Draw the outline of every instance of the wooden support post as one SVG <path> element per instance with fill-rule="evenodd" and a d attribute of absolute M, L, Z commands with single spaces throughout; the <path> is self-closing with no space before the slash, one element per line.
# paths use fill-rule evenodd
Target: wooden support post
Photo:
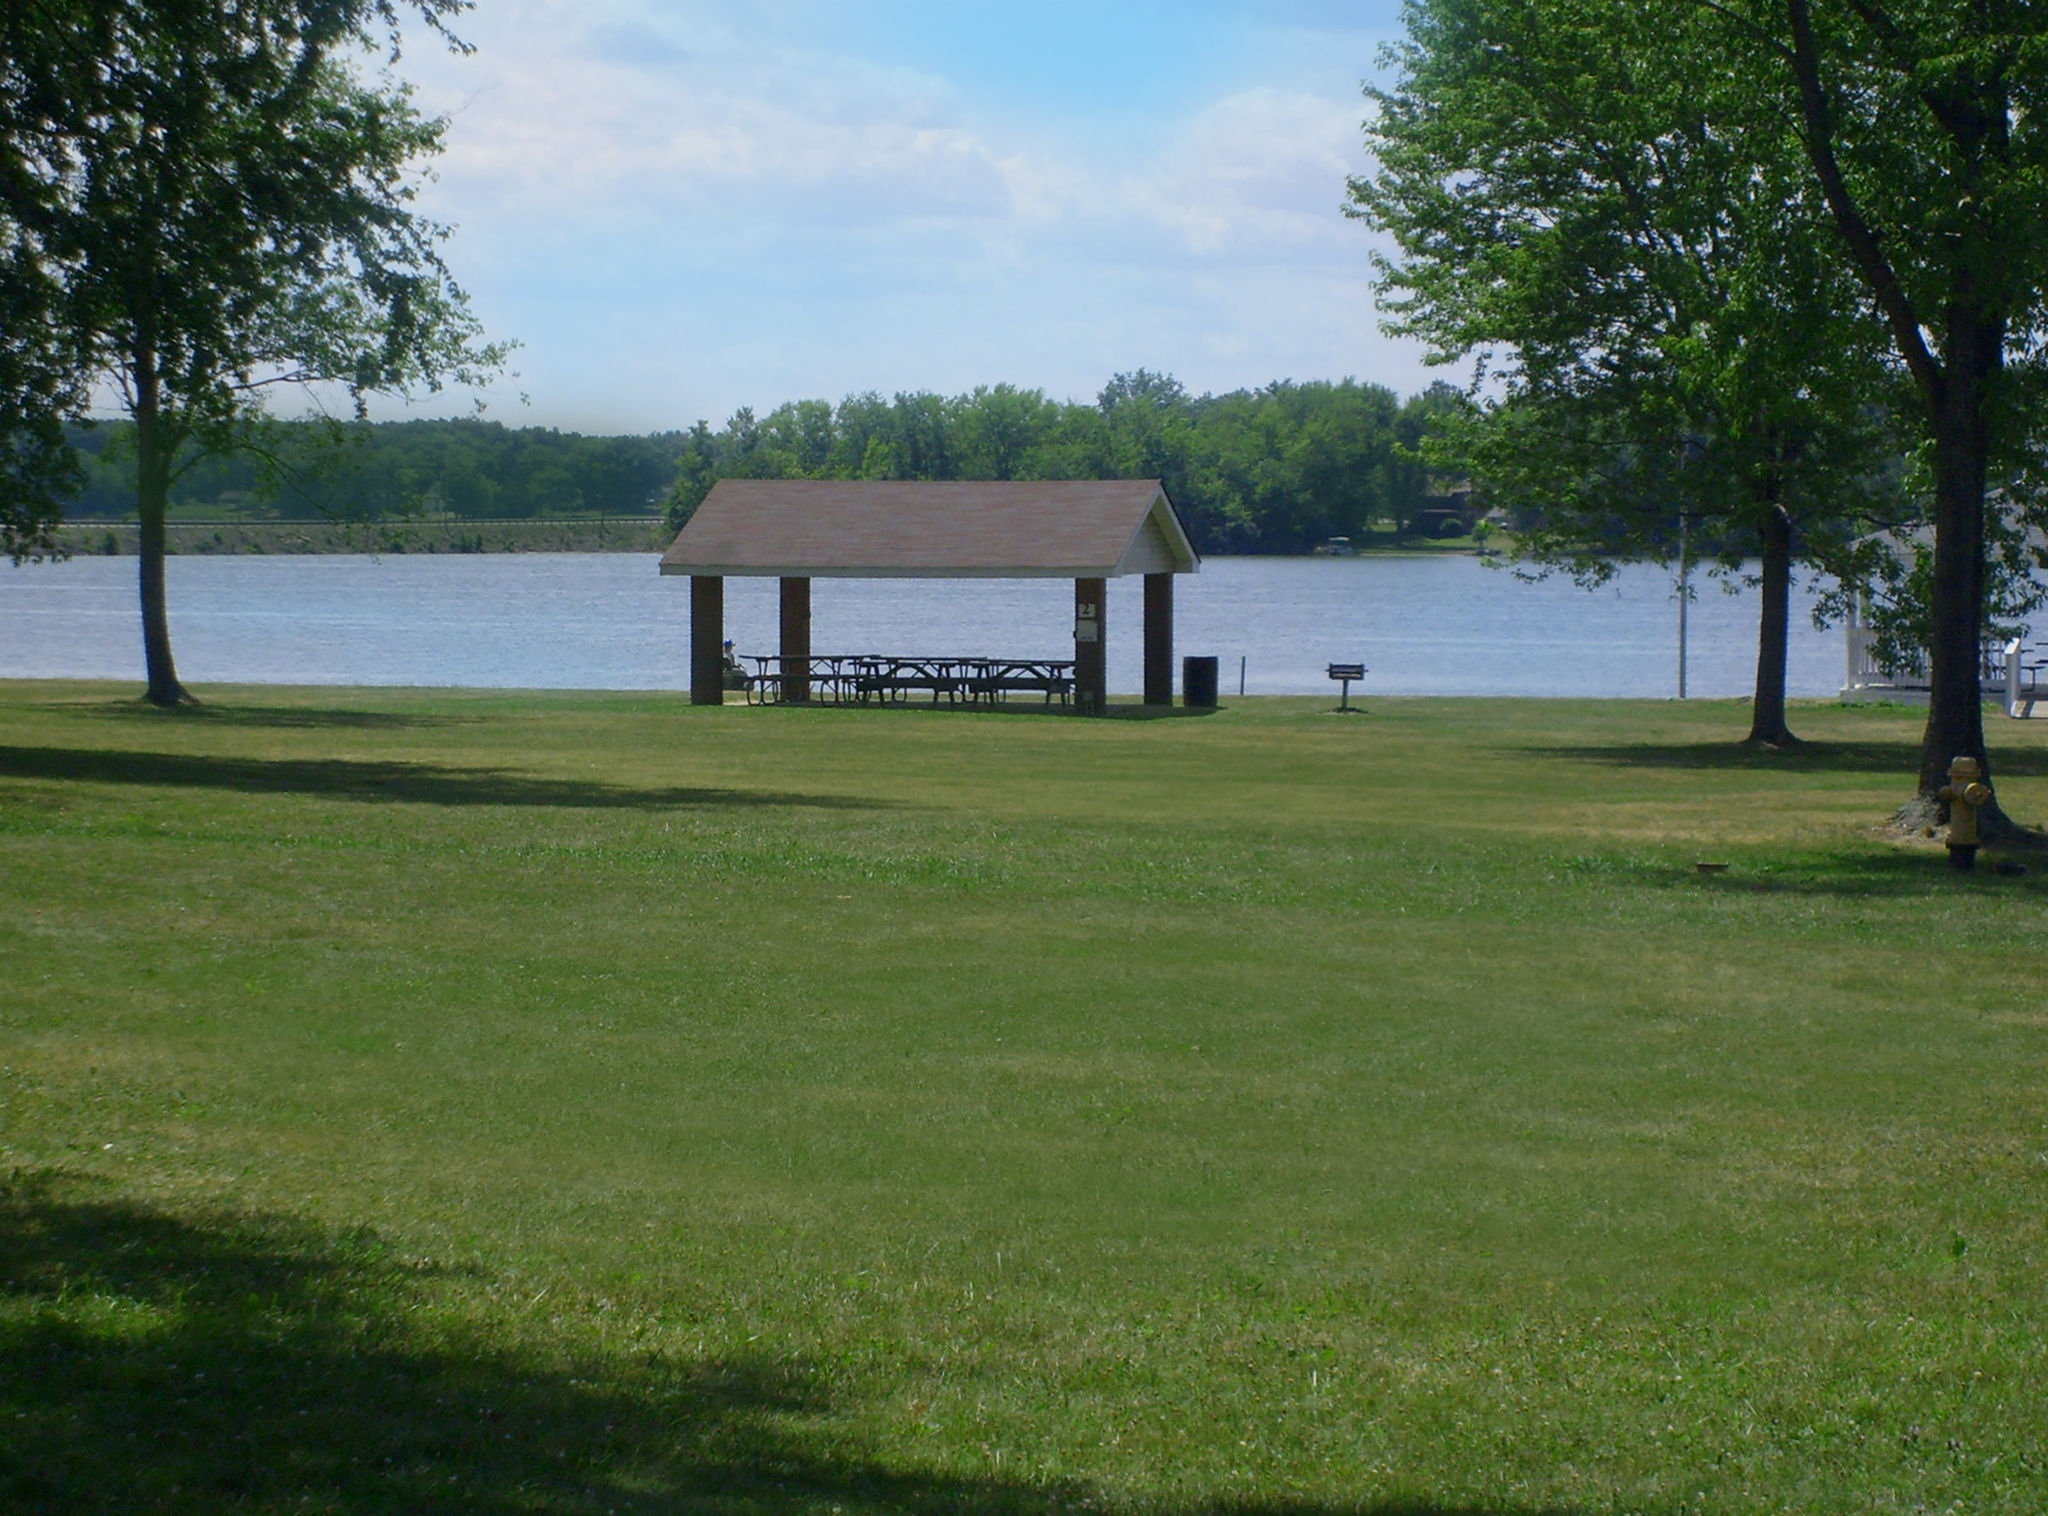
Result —
<path fill-rule="evenodd" d="M 780 642 L 781 700 L 801 703 L 810 700 L 811 614 L 811 580 L 807 577 L 783 577 L 780 581 Z"/>
<path fill-rule="evenodd" d="M 1106 580 L 1099 578 L 1076 578 L 1075 585 L 1075 701 L 1077 712 L 1084 715 L 1102 715 L 1106 709 Z"/>
<path fill-rule="evenodd" d="M 724 700 L 723 635 L 723 578 L 719 576 L 691 575 L 691 704 L 696 705 L 722 705 Z"/>
<path fill-rule="evenodd" d="M 1173 699 L 1173 573 L 1148 573 L 1144 575 L 1143 678 L 1143 698 L 1146 705 L 1172 706 Z"/>

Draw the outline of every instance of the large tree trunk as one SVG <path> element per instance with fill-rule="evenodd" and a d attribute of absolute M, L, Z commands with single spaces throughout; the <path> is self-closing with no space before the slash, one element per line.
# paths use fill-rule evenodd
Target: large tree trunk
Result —
<path fill-rule="evenodd" d="M 1776 747 L 1795 746 L 1799 740 L 1788 728 L 1786 710 L 1786 677 L 1789 641 L 1793 528 L 1789 514 L 1772 498 L 1777 491 L 1774 484 L 1760 487 L 1767 500 L 1760 519 L 1762 586 L 1752 724 L 1747 741 Z"/>
<path fill-rule="evenodd" d="M 1812 20 L 1813 0 L 1783 0 L 1792 43 L 1787 55 L 1798 83 L 1805 128 L 1802 141 L 1846 246 L 1887 324 L 1925 405 L 1934 447 L 1935 552 L 1928 722 L 1924 732 L 1917 796 L 1900 814 L 1911 821 L 1946 820 L 1947 804 L 1938 798 L 1952 760 L 1963 755 L 1977 760 L 1988 783 L 1990 772 L 1983 733 L 1980 674 L 1984 589 L 1984 511 L 1989 425 L 2017 288 L 2007 277 L 2006 264 L 2013 256 L 2010 209 L 1992 209 L 2021 190 L 2010 155 L 2013 106 L 2004 69 L 1968 72 L 1945 85 L 1914 80 L 1910 56 L 1917 42 L 1936 47 L 1935 32 L 1886 16 L 1882 7 L 1856 5 L 1868 34 L 1918 94 L 1948 152 L 1932 194 L 1941 202 L 1970 208 L 1960 232 L 1945 233 L 1922 253 L 1946 289 L 1938 322 L 1916 305 L 1837 161 L 1835 120 Z M 1979 813 L 1988 835 L 2010 838 L 2019 833 L 1994 802 Z M 1973 23 L 1952 17 L 1957 47 L 1969 47 L 1986 36 L 1982 14 Z M 1895 49 L 1883 34 L 1897 31 L 1907 44 Z M 1929 333 L 1940 334 L 1939 358 L 1928 346 Z M 1900 227 L 1902 245 L 1915 234 Z"/>
<path fill-rule="evenodd" d="M 1958 304 L 1950 309 L 1944 367 L 1946 382 L 1932 409 L 1935 446 L 1933 608 L 1930 649 L 1930 704 L 1922 748 L 1918 792 L 1921 801 L 1937 801 L 1952 761 L 1961 755 L 1977 759 L 1988 784 L 1991 775 L 1982 722 L 1981 656 L 1984 592 L 1984 515 L 1988 452 L 1986 414 L 1989 390 L 2002 362 L 2003 323 L 1983 321 Z M 1985 819 L 2003 823 L 1995 808 Z"/>
<path fill-rule="evenodd" d="M 161 409 L 161 393 L 153 355 L 146 348 L 137 355 L 134 371 L 138 481 L 139 559 L 140 600 L 147 688 L 144 697 L 154 705 L 167 708 L 196 701 L 178 680 L 173 659 L 168 623 L 165 573 L 168 495 L 173 453 L 176 449 L 173 431 L 164 425 Z"/>

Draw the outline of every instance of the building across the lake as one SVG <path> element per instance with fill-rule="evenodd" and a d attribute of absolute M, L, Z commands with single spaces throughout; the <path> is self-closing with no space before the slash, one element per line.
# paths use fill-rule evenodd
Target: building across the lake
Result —
<path fill-rule="evenodd" d="M 1844 625 L 1845 674 L 1840 699 L 1853 703 L 1882 701 L 1926 705 L 1931 697 L 1931 672 L 1924 651 L 1905 658 L 1880 656 L 1880 636 L 1871 625 L 1868 603 L 1860 593 L 1851 603 Z M 2017 635 L 1998 634 L 1982 642 L 1979 675 L 1984 699 L 1998 699 L 2010 715 L 2021 718 L 2048 714 L 2048 641 L 2032 626 L 2021 626 Z M 1903 537 L 1887 533 L 1872 539 L 1885 544 L 1904 562 L 1915 552 L 1932 552 L 1933 531 L 1923 527 Z M 2038 560 L 2048 553 L 2048 535 L 2030 528 L 2026 547 Z M 2032 573 L 2042 595 L 2048 598 L 2048 583 L 2037 568 Z"/>

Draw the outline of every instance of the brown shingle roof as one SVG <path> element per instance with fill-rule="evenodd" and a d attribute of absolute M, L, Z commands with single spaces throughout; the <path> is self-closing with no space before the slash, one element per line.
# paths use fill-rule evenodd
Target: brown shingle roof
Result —
<path fill-rule="evenodd" d="M 1108 577 L 1131 572 L 1194 572 L 1199 561 L 1159 481 L 959 482 L 724 480 L 717 483 L 660 561 L 663 574 L 764 575 L 830 577 Z"/>

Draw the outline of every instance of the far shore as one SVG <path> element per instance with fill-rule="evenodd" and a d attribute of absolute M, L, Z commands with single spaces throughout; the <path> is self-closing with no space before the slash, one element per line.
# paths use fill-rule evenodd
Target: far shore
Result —
<path fill-rule="evenodd" d="M 674 537 L 661 517 L 594 519 L 328 521 L 324 520 L 172 522 L 167 529 L 167 551 L 180 555 L 444 554 L 544 552 L 661 552 Z M 78 521 L 66 523 L 57 534 L 64 551 L 76 556 L 133 556 L 139 552 L 139 527 L 132 521 Z"/>
<path fill-rule="evenodd" d="M 547 553 L 578 552 L 659 553 L 668 547 L 674 535 L 662 517 L 475 520 L 442 519 L 361 521 L 265 520 L 174 521 L 167 527 L 168 551 L 176 555 L 257 555 Z M 64 523 L 56 535 L 64 552 L 73 556 L 135 556 L 139 550 L 139 528 L 134 521 L 83 520 Z M 1468 538 L 1441 541 L 1413 538 L 1398 544 L 1360 545 L 1352 556 L 1389 557 L 1470 556 L 1481 550 Z"/>

